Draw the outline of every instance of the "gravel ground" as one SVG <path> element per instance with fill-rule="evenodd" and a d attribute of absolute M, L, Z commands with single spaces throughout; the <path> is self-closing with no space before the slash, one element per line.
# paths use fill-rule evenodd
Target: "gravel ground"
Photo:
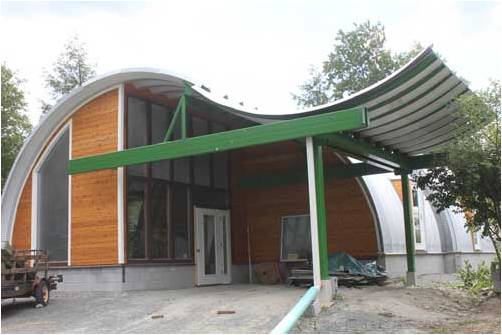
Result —
<path fill-rule="evenodd" d="M 402 282 L 394 282 L 384 286 L 375 286 L 359 288 L 340 288 L 337 298 L 329 309 L 323 310 L 317 318 L 302 318 L 295 329 L 296 333 L 495 333 L 500 334 L 500 296 L 494 297 L 479 299 L 453 288 L 446 283 L 452 279 L 444 276 L 428 280 L 419 280 L 417 287 L 409 288 L 404 286 Z"/>
<path fill-rule="evenodd" d="M 279 285 L 272 286 L 258 285 L 228 285 L 178 290 L 111 292 L 52 292 L 51 301 L 47 307 L 38 309 L 33 308 L 33 302 L 25 299 L 14 304 L 9 300 L 2 302 L 2 333 L 268 333 L 282 318 L 306 290 Z M 217 314 L 218 311 L 235 311 L 235 314 Z"/>
<path fill-rule="evenodd" d="M 2 302 L 2 333 L 268 333 L 282 318 L 298 300 L 306 290 L 280 285 L 269 286 L 259 285 L 230 285 L 178 290 L 113 292 L 53 292 L 49 306 L 41 309 L 35 309 L 31 300 L 18 301 L 14 304 L 9 300 Z M 419 278 L 417 287 L 409 288 L 399 281 L 390 282 L 387 286 L 371 286 L 359 288 L 340 288 L 333 305 L 314 318 L 302 318 L 295 329 L 297 333 L 500 333 L 500 296 L 476 299 L 450 286 L 451 276 L 442 275 Z M 235 311 L 235 314 L 218 314 L 217 311 Z"/>

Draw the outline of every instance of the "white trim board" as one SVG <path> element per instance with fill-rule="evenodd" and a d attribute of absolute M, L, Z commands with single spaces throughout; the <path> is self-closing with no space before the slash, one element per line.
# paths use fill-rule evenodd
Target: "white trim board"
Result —
<path fill-rule="evenodd" d="M 125 246 L 124 221 L 124 168 L 120 166 L 117 170 L 117 230 L 118 247 L 117 254 L 118 264 L 124 264 L 125 260 L 125 253 L 124 246 Z M 125 117 L 125 84 L 121 84 L 119 88 L 118 97 L 118 109 L 117 150 L 121 152 L 124 148 L 125 139 L 124 137 Z"/>

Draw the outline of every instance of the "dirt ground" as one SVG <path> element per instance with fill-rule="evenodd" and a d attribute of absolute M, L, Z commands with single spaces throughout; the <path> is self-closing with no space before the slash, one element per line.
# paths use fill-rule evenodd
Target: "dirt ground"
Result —
<path fill-rule="evenodd" d="M 424 285 L 411 288 L 405 287 L 402 282 L 395 282 L 385 286 L 375 286 L 360 288 L 340 288 L 337 297 L 330 309 L 323 310 L 317 318 L 302 318 L 295 329 L 295 333 L 493 333 L 500 334 L 501 310 L 500 296 L 494 296 L 482 299 L 473 297 L 445 283 L 437 283 L 433 285 Z"/>

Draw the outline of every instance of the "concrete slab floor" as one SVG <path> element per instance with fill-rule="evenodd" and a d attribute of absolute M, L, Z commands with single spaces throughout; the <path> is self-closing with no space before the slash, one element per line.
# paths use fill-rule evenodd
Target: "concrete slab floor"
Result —
<path fill-rule="evenodd" d="M 47 307 L 38 309 L 33 307 L 33 301 L 28 299 L 19 299 L 13 304 L 11 299 L 2 301 L 1 333 L 268 333 L 292 307 L 306 290 L 282 285 L 222 285 L 217 286 L 175 290 L 108 292 L 51 292 L 51 301 Z M 235 311 L 235 314 L 217 314 L 218 311 Z"/>

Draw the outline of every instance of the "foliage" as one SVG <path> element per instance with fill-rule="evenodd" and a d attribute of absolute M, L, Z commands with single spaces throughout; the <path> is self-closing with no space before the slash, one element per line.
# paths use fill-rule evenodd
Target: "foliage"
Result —
<path fill-rule="evenodd" d="M 379 23 L 374 25 L 367 21 L 361 24 L 354 24 L 354 29 L 347 32 L 339 30 L 335 39 L 334 50 L 328 56 L 328 60 L 323 63 L 322 72 L 313 67 L 310 70 L 311 79 L 300 86 L 300 93 L 293 96 L 299 106 L 305 107 L 323 104 L 344 97 L 367 87 L 386 77 L 409 61 L 422 50 L 422 46 L 418 43 L 408 52 L 394 54 L 385 47 L 386 38 L 384 26 Z"/>
<path fill-rule="evenodd" d="M 483 291 L 488 290 L 492 288 L 493 284 L 489 267 L 483 262 L 479 264 L 477 270 L 466 260 L 463 268 L 459 270 L 457 274 L 461 282 L 460 283 L 459 287 L 464 289 L 475 295 L 477 295 Z"/>
<path fill-rule="evenodd" d="M 10 170 L 21 147 L 25 138 L 28 136 L 31 130 L 31 124 L 25 112 L 26 104 L 24 94 L 20 86 L 23 81 L 16 77 L 15 73 L 4 64 L 1 67 L 1 156 L 2 160 L 1 173 L 1 182 L 2 190 L 7 179 Z"/>
<path fill-rule="evenodd" d="M 500 263 L 500 187 L 501 183 L 500 172 L 501 161 L 500 156 L 500 100 L 501 96 L 500 85 L 499 81 L 493 81 L 488 88 L 477 93 L 460 97 L 457 101 L 459 108 L 456 116 L 460 121 L 460 126 L 452 131 L 452 142 L 445 149 L 448 155 L 447 166 L 427 170 L 425 174 L 419 175 L 417 179 L 418 186 L 423 189 L 428 188 L 431 192 L 427 198 L 440 211 L 450 207 L 466 214 L 466 228 L 471 232 L 481 231 L 483 236 L 490 238 L 495 248 Z"/>
<path fill-rule="evenodd" d="M 74 34 L 65 44 L 61 53 L 54 64 L 51 72 L 45 72 L 45 78 L 46 86 L 50 89 L 53 100 L 57 100 L 69 93 L 75 88 L 81 86 L 87 81 L 96 75 L 96 65 L 89 62 L 87 52 L 85 48 L 85 44 L 81 42 L 78 36 Z M 42 101 L 42 116 L 53 107 L 50 103 Z"/>

